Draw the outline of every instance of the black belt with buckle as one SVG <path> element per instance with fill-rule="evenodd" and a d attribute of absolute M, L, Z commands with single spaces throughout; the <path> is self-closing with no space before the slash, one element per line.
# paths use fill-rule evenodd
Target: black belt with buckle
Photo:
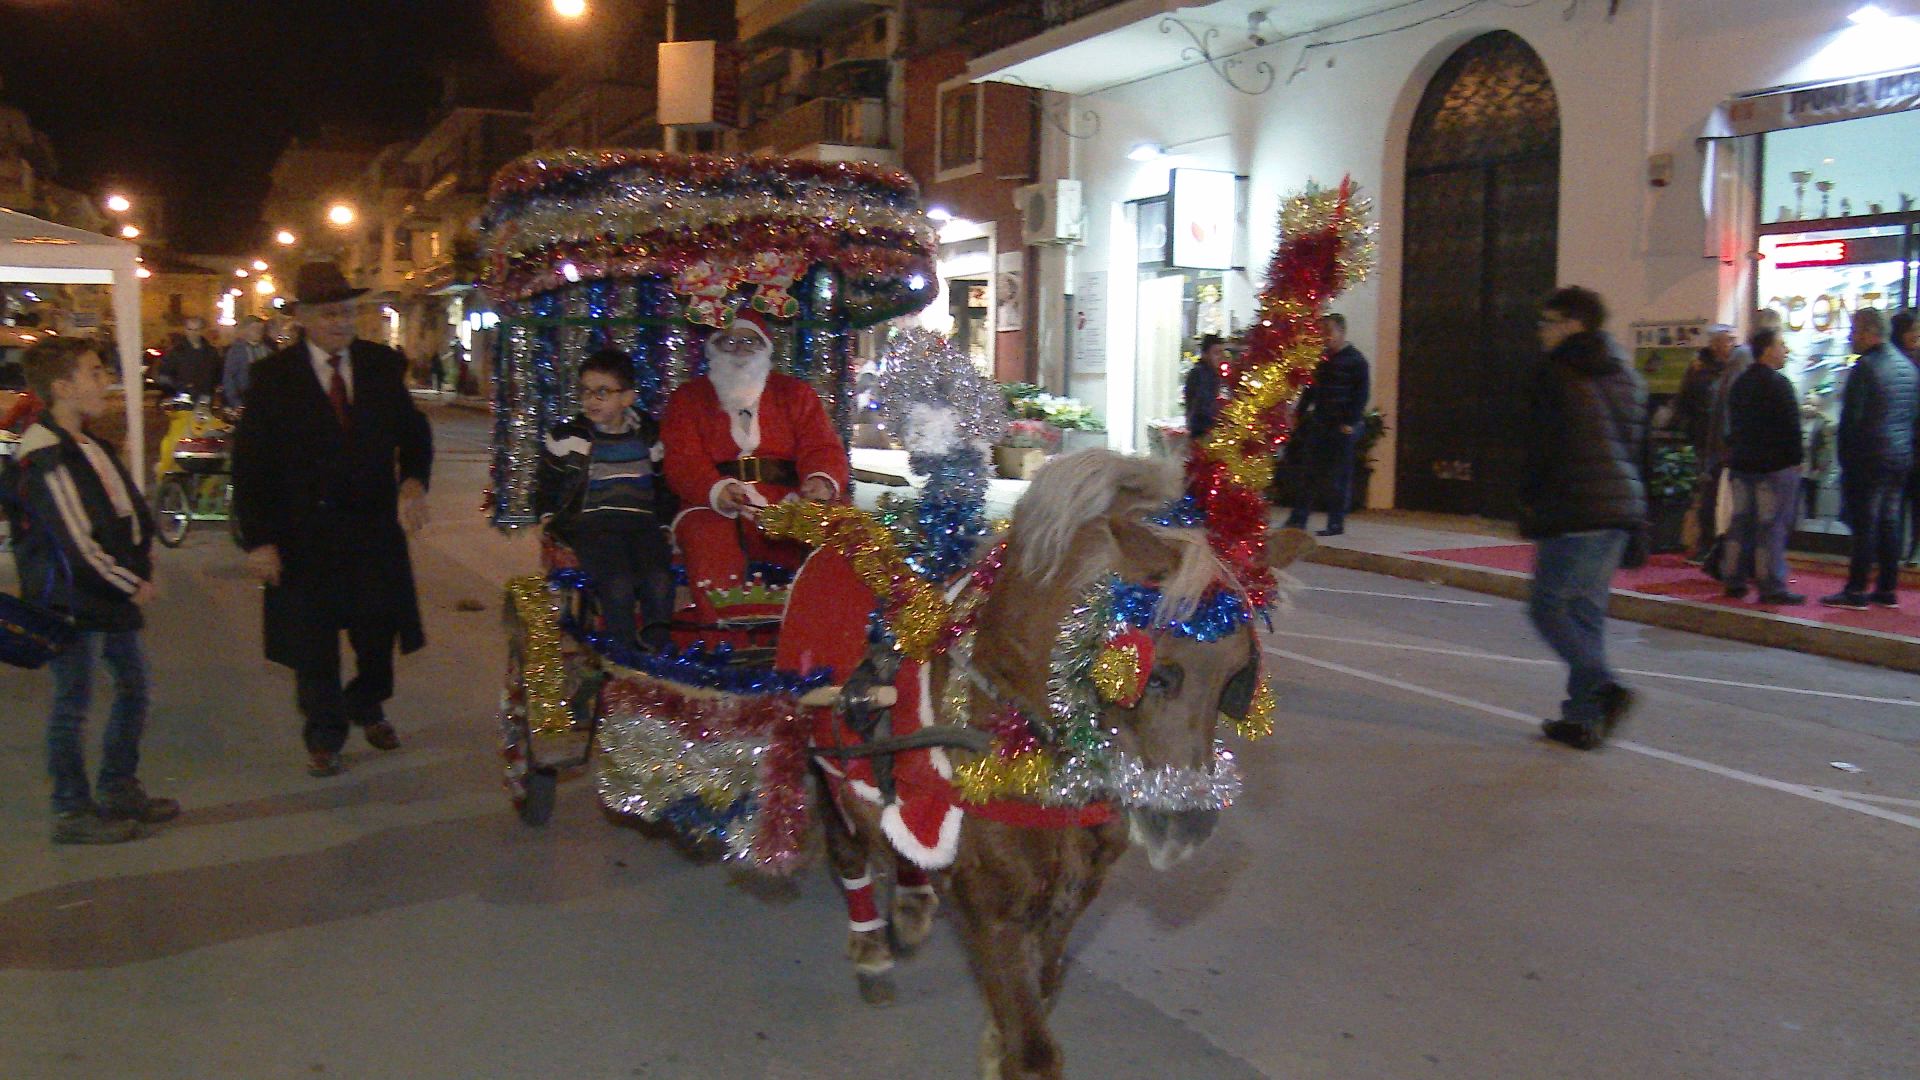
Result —
<path fill-rule="evenodd" d="M 733 460 L 717 463 L 717 469 L 722 475 L 749 483 L 767 483 L 792 488 L 799 487 L 799 477 L 796 464 L 793 460 L 748 456 L 744 456 Z"/>

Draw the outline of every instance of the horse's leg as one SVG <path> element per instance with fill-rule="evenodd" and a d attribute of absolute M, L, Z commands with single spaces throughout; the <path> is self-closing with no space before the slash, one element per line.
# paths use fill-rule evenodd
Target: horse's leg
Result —
<path fill-rule="evenodd" d="M 847 816 L 832 782 L 822 785 L 828 789 L 829 812 L 822 814 L 827 853 L 847 905 L 850 925 L 848 948 L 862 999 L 870 1004 L 883 1005 L 893 1001 L 894 989 L 890 973 L 894 961 L 887 939 L 887 922 L 879 916 L 869 862 L 868 837 L 872 833 Z"/>
<path fill-rule="evenodd" d="M 891 908 L 891 926 L 895 951 L 898 956 L 909 956 L 930 934 L 939 901 L 928 873 L 910 860 L 896 854 L 894 892 Z"/>
<path fill-rule="evenodd" d="M 993 896 L 999 876 L 982 873 L 978 863 L 969 863 L 956 870 L 951 891 L 961 917 L 963 937 L 988 1011 L 988 1023 L 981 1040 L 981 1074 L 984 1080 L 1059 1080 L 1063 1076 L 1060 1049 L 1047 1031 L 1034 962 L 1037 942 L 1031 929 L 1000 906 L 1015 898 L 1005 895 Z"/>

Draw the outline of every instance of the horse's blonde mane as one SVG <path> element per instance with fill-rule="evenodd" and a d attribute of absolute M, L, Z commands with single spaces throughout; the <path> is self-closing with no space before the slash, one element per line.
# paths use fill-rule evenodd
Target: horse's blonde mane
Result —
<path fill-rule="evenodd" d="M 1045 585 L 1064 580 L 1069 587 L 1082 584 L 1118 568 L 1120 552 L 1110 540 L 1091 550 L 1074 542 L 1089 523 L 1115 514 L 1143 518 L 1179 498 L 1183 491 L 1182 473 L 1174 463 L 1095 449 L 1057 457 L 1041 471 L 1014 511 L 1013 531 L 1019 542 L 1021 571 Z M 1214 554 L 1203 530 L 1148 526 L 1154 536 L 1178 552 L 1177 568 L 1158 583 L 1161 593 L 1155 621 L 1170 622 L 1191 613 L 1205 593 L 1218 581 L 1231 580 Z"/>

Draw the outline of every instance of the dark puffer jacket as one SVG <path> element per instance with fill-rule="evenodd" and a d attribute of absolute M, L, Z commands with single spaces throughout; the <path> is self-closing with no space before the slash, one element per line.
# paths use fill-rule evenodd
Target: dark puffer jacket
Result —
<path fill-rule="evenodd" d="M 1913 466 L 1916 408 L 1920 406 L 1920 387 L 1913 365 L 1890 344 L 1883 343 L 1863 354 L 1850 370 L 1844 392 L 1838 439 L 1838 453 L 1843 469 L 1905 474 Z"/>
<path fill-rule="evenodd" d="M 1605 332 L 1589 331 L 1571 336 L 1542 361 L 1531 388 L 1529 413 L 1522 420 L 1526 464 L 1521 489 L 1521 527 L 1524 535 L 1536 539 L 1605 528 L 1638 528 L 1647 519 L 1647 502 L 1643 475 L 1647 430 L 1647 391 L 1622 347 Z"/>
<path fill-rule="evenodd" d="M 127 503 L 117 508 L 107 486 L 72 435 L 45 417 L 22 437 L 19 464 L 8 467 L 8 482 L 19 486 L 8 494 L 21 496 L 12 524 L 20 530 L 14 540 L 22 597 L 68 613 L 81 631 L 128 632 L 143 627 L 142 611 L 131 599 L 142 583 L 152 579 L 151 543 L 154 521 L 150 508 L 115 453 L 102 442 Z"/>

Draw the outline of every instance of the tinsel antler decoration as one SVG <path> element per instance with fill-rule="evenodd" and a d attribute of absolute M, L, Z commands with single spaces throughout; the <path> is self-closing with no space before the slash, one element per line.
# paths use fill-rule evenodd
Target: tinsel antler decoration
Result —
<path fill-rule="evenodd" d="M 1375 254 L 1370 199 L 1360 198 L 1357 186 L 1347 177 L 1334 190 L 1312 186 L 1284 201 L 1279 218 L 1279 241 L 1243 355 L 1228 373 L 1232 388 L 1212 432 L 1192 448 L 1189 463 L 1189 496 L 1204 515 L 1215 549 L 1258 610 L 1273 601 L 1274 578 L 1266 563 L 1267 489 L 1273 479 L 1273 455 L 1290 433 L 1279 406 L 1296 398 L 1309 382 L 1324 345 L 1319 323 L 1330 300 L 1369 274 Z"/>

